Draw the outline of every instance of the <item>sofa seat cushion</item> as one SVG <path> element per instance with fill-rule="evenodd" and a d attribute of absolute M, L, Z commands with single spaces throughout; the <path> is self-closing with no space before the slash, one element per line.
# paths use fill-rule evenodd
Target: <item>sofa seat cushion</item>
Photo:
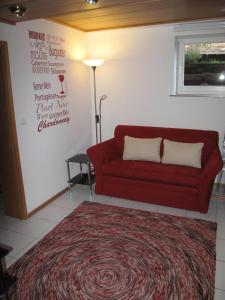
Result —
<path fill-rule="evenodd" d="M 130 178 L 141 180 L 150 180 L 155 182 L 159 182 L 180 185 L 194 187 L 198 187 L 199 180 L 201 173 L 201 169 L 196 168 L 192 167 L 181 166 L 171 165 L 164 165 L 160 163 L 137 161 L 126 161 L 121 159 L 117 159 L 109 162 L 103 165 L 103 175 Z"/>

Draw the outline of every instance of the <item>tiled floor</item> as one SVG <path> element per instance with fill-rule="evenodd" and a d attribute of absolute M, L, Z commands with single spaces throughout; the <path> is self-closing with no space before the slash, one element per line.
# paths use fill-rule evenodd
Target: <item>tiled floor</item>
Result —
<path fill-rule="evenodd" d="M 213 199 L 211 202 L 209 210 L 207 214 L 203 214 L 189 211 L 156 205 L 153 205 L 140 202 L 126 200 L 104 196 L 93 195 L 91 199 L 87 187 L 83 186 L 76 186 L 72 188 L 71 193 L 68 192 L 43 209 L 27 220 L 19 220 L 5 216 L 1 207 L 1 201 L 0 204 L 0 242 L 13 246 L 13 250 L 7 258 L 7 266 L 9 266 L 13 263 L 34 245 L 68 214 L 85 200 L 90 200 L 102 203 L 111 204 L 119 206 L 139 209 L 193 218 L 199 218 L 218 222 L 216 251 L 217 251 L 216 273 L 215 288 L 216 286 L 215 296 L 215 300 L 225 300 L 225 200 Z"/>

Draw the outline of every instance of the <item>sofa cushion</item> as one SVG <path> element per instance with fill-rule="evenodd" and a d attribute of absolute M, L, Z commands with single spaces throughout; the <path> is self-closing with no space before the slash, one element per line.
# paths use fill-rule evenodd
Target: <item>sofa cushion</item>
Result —
<path fill-rule="evenodd" d="M 124 136 L 126 135 L 139 138 L 151 138 L 162 137 L 165 139 L 171 140 L 179 142 L 190 143 L 197 143 L 201 142 L 205 144 L 202 151 L 202 161 L 203 165 L 204 165 L 213 149 L 218 146 L 218 133 L 214 131 L 188 129 L 172 128 L 154 127 L 144 126 L 118 125 L 115 129 L 115 133 L 116 143 L 119 150 L 122 156 L 124 144 Z"/>
<path fill-rule="evenodd" d="M 103 175 L 120 177 L 137 179 L 138 180 L 150 180 L 155 182 L 159 182 L 186 186 L 195 187 L 198 185 L 201 173 L 201 169 L 190 167 L 171 165 L 164 165 L 160 163 L 149 162 L 135 161 L 126 161 L 121 159 L 117 159 L 103 165 Z"/>
<path fill-rule="evenodd" d="M 184 166 L 188 166 L 192 167 L 201 168 L 201 163 L 202 149 L 204 144 L 202 143 L 187 143 L 177 142 L 165 139 L 164 139 L 163 143 L 164 147 L 164 150 L 162 159 L 162 163 L 167 164 L 179 165 Z"/>
<path fill-rule="evenodd" d="M 125 136 L 124 139 L 124 144 L 123 159 L 126 160 L 136 160 L 145 161 L 160 162 L 161 159 L 160 154 L 160 147 L 162 139 L 161 137 L 152 139 L 145 138 L 143 139 L 139 138 L 135 138 L 127 136 Z"/>

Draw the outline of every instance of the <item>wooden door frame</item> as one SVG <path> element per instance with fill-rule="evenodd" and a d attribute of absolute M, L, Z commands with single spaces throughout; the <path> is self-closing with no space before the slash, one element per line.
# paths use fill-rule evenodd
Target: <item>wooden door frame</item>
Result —
<path fill-rule="evenodd" d="M 0 103 L 5 100 L 7 103 L 7 114 L 6 119 L 7 117 L 10 138 L 12 143 L 12 147 L 14 158 L 14 172 L 16 175 L 16 181 L 19 203 L 14 203 L 11 198 L 10 203 L 7 203 L 7 208 L 6 212 L 8 215 L 22 219 L 26 219 L 28 215 L 27 210 L 25 198 L 24 186 L 23 182 L 19 150 L 18 143 L 16 126 L 14 109 L 12 89 L 10 72 L 10 68 L 8 50 L 8 45 L 6 41 L 0 41 L 0 46 L 2 50 L 3 54 L 3 63 L 5 75 L 4 89 L 5 89 L 5 99 L 0 99 Z"/>

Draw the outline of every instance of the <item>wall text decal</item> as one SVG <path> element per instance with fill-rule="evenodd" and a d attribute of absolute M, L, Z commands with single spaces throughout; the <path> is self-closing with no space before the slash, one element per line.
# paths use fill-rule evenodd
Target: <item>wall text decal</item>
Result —
<path fill-rule="evenodd" d="M 64 47 L 65 42 L 64 39 L 55 35 L 28 30 L 31 68 L 33 79 L 33 85 L 35 108 L 37 123 L 37 128 L 38 132 L 42 132 L 45 129 L 62 124 L 68 124 L 70 120 L 69 113 L 69 103 L 67 99 L 68 93 L 67 80 L 67 74 L 65 62 L 65 55 L 66 53 Z"/>

